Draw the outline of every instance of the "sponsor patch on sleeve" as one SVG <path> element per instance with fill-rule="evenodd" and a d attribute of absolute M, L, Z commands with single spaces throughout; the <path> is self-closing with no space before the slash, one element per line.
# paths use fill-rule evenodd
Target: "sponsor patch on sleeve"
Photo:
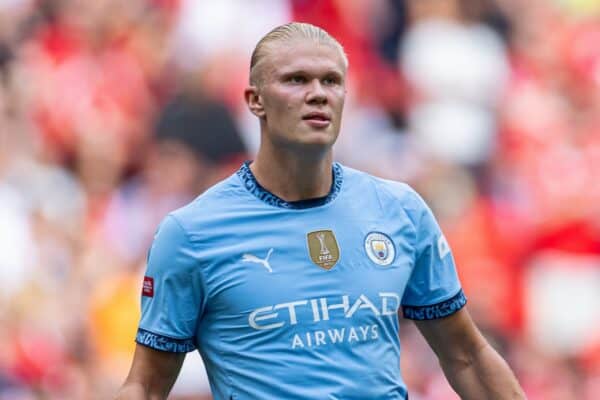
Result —
<path fill-rule="evenodd" d="M 153 297 L 154 293 L 154 279 L 151 277 L 145 276 L 143 282 L 142 295 L 148 297 Z"/>
<path fill-rule="evenodd" d="M 438 252 L 440 259 L 442 259 L 447 255 L 450 253 L 450 248 L 448 244 L 444 235 L 440 235 L 440 236 L 437 242 Z"/>

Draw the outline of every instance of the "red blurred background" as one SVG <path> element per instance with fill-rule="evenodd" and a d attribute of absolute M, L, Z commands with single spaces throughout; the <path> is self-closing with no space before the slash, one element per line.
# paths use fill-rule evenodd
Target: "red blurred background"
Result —
<path fill-rule="evenodd" d="M 531 400 L 600 399 L 600 3 L 593 0 L 271 0 L 256 1 L 152 0 L 0 0 L 0 400 L 111 398 L 124 378 L 131 360 L 146 252 L 157 224 L 167 212 L 182 205 L 233 171 L 258 148 L 258 123 L 245 109 L 241 92 L 247 83 L 249 56 L 258 39 L 275 26 L 295 19 L 324 27 L 342 43 L 350 59 L 348 98 L 336 159 L 352 167 L 413 185 L 432 206 L 452 246 L 472 314 L 495 347 L 508 359 Z M 402 323 L 403 372 L 414 400 L 455 400 L 431 352 L 410 323 Z M 189 355 L 172 399 L 205 399 L 210 397 L 199 356 Z"/>

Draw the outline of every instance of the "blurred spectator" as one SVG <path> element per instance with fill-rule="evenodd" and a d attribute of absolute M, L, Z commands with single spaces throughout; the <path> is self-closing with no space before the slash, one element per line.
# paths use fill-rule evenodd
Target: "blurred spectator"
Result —
<path fill-rule="evenodd" d="M 496 131 L 495 111 L 508 76 L 508 68 L 505 50 L 501 38 L 492 30 L 477 20 L 472 20 L 464 13 L 459 0 L 422 2 L 417 0 L 408 2 L 411 26 L 405 36 L 401 49 L 401 69 L 416 93 L 417 99 L 409 114 L 410 128 L 418 136 L 420 145 L 437 158 L 464 165 L 476 165 L 485 162 L 493 149 Z"/>
<path fill-rule="evenodd" d="M 115 196 L 110 200 L 104 222 L 104 241 L 112 245 L 112 250 L 121 255 L 125 260 L 138 261 L 144 257 L 158 223 L 169 211 L 182 206 L 226 174 L 231 173 L 244 158 L 246 150 L 231 114 L 223 104 L 199 94 L 183 93 L 169 102 L 161 113 L 156 124 L 154 142 L 149 143 L 141 172 L 126 182 Z"/>

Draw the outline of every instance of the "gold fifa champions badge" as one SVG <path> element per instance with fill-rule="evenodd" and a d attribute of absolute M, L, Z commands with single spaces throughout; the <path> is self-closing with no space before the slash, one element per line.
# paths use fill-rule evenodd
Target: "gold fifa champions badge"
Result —
<path fill-rule="evenodd" d="M 321 230 L 319 231 L 311 232 L 307 234 L 307 240 L 309 253 L 312 261 L 318 266 L 324 269 L 329 270 L 335 266 L 339 259 L 340 253 L 339 247 L 335 236 L 332 230 Z"/>

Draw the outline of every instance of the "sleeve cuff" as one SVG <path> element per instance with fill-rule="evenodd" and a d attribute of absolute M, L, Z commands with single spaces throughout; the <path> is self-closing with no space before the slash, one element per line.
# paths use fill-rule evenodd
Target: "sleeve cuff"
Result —
<path fill-rule="evenodd" d="M 156 350 L 177 353 L 186 353 L 192 351 L 196 348 L 191 338 L 187 339 L 176 339 L 150 332 L 143 329 L 139 328 L 135 339 L 136 343 Z"/>
<path fill-rule="evenodd" d="M 455 313 L 464 307 L 467 303 L 467 299 L 462 289 L 457 294 L 450 298 L 437 304 L 422 306 L 418 306 L 402 305 L 404 318 L 414 320 L 429 320 L 447 317 Z"/>

